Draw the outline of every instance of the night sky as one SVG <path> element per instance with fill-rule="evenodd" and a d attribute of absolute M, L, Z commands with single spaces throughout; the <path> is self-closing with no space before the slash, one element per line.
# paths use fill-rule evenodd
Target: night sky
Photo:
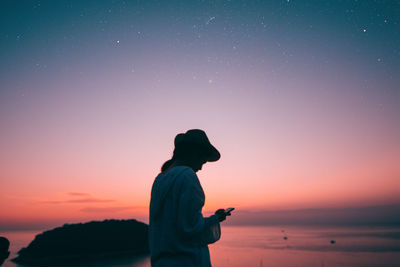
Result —
<path fill-rule="evenodd" d="M 75 221 L 97 218 L 115 218 L 146 217 L 152 182 L 163 162 L 171 157 L 174 136 L 191 128 L 200 128 L 206 131 L 212 143 L 221 151 L 222 157 L 219 162 L 207 164 L 198 174 L 207 195 L 206 211 L 228 206 L 246 209 L 279 209 L 353 207 L 400 204 L 400 32 L 400 1 L 392 1 L 60 1 L 4 1 L 0 1 L 0 182 L 1 222 L 3 226 L 11 223 L 27 221 Z"/>

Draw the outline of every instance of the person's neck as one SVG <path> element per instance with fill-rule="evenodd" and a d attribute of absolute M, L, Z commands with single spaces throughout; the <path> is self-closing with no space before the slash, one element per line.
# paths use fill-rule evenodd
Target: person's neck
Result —
<path fill-rule="evenodd" d="M 165 173 L 166 173 L 172 169 L 173 168 L 179 166 L 187 166 L 193 168 L 185 161 L 181 160 L 177 159 L 179 160 L 174 160 L 172 164 L 166 169 Z"/>

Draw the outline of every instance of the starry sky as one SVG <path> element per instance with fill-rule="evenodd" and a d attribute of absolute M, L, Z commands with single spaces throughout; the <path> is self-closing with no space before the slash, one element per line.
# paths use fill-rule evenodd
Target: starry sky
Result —
<path fill-rule="evenodd" d="M 152 182 L 163 162 L 171 157 L 174 135 L 192 128 L 203 128 L 222 155 L 220 162 L 206 164 L 198 174 L 206 194 L 205 212 L 229 206 L 242 210 L 260 212 L 264 211 L 383 206 L 400 204 L 400 75 L 400 1 L 238 1 L 20 1 L 2 0 L 0 4 L 0 209 L 0 226 L 6 228 L 11 225 L 35 225 L 109 218 L 138 218 L 146 221 Z"/>

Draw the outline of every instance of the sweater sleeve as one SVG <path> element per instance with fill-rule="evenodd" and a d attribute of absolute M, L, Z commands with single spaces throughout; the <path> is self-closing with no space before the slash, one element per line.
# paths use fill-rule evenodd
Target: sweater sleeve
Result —
<path fill-rule="evenodd" d="M 187 240 L 200 245 L 205 245 L 216 242 L 220 237 L 220 227 L 218 219 L 216 215 L 204 218 L 201 212 L 205 199 L 203 191 L 197 177 L 194 173 L 188 173 L 184 179 L 180 192 L 177 223 L 178 231 L 181 235 L 183 239 Z"/>

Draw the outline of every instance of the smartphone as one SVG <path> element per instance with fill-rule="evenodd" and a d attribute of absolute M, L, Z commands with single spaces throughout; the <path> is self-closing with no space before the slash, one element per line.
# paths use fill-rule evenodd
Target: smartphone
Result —
<path fill-rule="evenodd" d="M 226 211 L 225 212 L 226 214 L 229 213 L 235 209 L 233 208 L 228 208 L 224 210 Z"/>

